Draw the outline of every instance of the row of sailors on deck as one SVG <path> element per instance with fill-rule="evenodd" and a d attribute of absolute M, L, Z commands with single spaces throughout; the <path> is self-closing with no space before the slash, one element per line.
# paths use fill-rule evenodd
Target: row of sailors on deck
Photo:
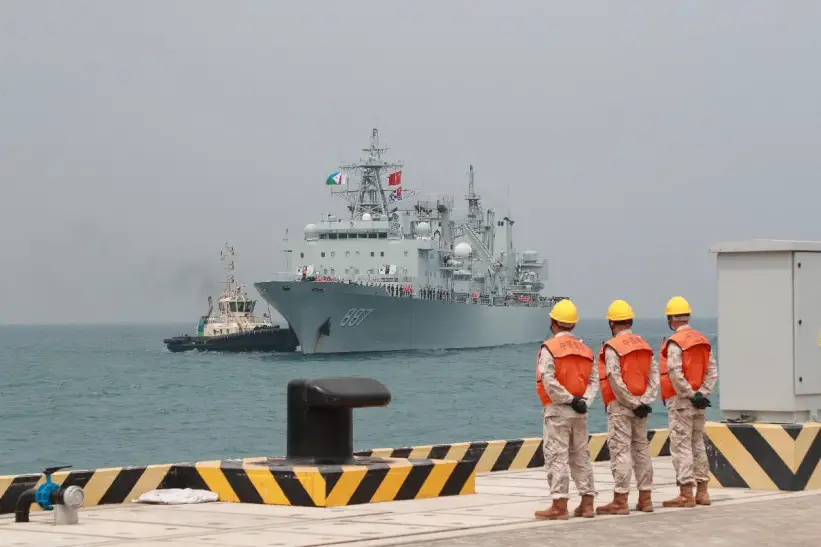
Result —
<path fill-rule="evenodd" d="M 387 294 L 399 296 L 413 293 L 414 289 L 412 285 L 400 285 L 375 281 L 365 281 L 345 279 L 338 278 L 334 276 L 320 275 L 308 275 L 307 269 L 303 268 L 302 273 L 302 280 L 321 283 L 338 283 L 362 286 L 384 288 Z"/>
<path fill-rule="evenodd" d="M 632 471 L 636 478 L 638 493 L 637 511 L 652 512 L 653 470 L 647 437 L 647 417 L 659 392 L 668 412 L 670 449 L 680 491 L 678 496 L 662 503 L 664 507 L 684 508 L 711 504 L 708 492 L 709 470 L 704 438 L 706 408 L 711 405 L 709 398 L 717 380 L 716 362 L 708 338 L 689 325 L 691 307 L 683 297 L 675 296 L 667 303 L 665 314 L 672 335 L 662 343 L 658 362 L 649 343 L 631 330 L 635 314 L 627 301 L 615 300 L 606 312 L 612 338 L 603 344 L 598 356 L 572 333 L 579 319 L 576 306 L 568 299 L 557 302 L 550 313 L 552 337 L 542 343 L 537 359 L 536 390 L 543 406 L 543 440 L 545 467 L 552 498 L 552 507 L 535 513 L 537 519 L 564 520 L 568 518 L 569 481 L 572 477 L 581 496 L 581 504 L 572 512 L 575 517 L 593 517 L 595 489 L 593 470 L 589 455 L 587 411 L 600 388 L 608 420 L 607 440 L 610 454 L 611 470 L 615 483 L 613 501 L 596 508 L 595 514 L 629 515 L 628 496 Z"/>
<path fill-rule="evenodd" d="M 323 283 L 340 283 L 351 284 L 370 287 L 379 287 L 384 289 L 387 295 L 395 297 L 402 297 L 406 298 L 414 296 L 415 290 L 412 285 L 401 285 L 389 283 L 383 283 L 371 281 L 358 281 L 344 280 L 329 276 L 307 276 L 307 270 L 303 269 L 302 279 L 306 281 L 311 281 Z M 428 300 L 439 300 L 448 301 L 453 300 L 453 292 L 442 288 L 425 287 L 420 289 L 417 297 Z M 478 300 L 478 294 L 472 293 L 473 298 Z"/>
<path fill-rule="evenodd" d="M 387 295 L 395 297 L 411 298 L 415 296 L 425 300 L 453 301 L 456 299 L 454 291 L 443 288 L 431 287 L 422 287 L 416 295 L 416 289 L 411 285 L 402 285 L 370 281 L 355 281 L 328 276 L 307 276 L 305 269 L 302 275 L 303 281 L 310 281 L 324 283 L 340 283 L 371 287 L 379 287 L 384 289 Z M 533 302 L 533 297 L 526 295 L 517 296 L 507 295 L 504 301 L 504 305 L 515 299 L 522 303 L 528 303 Z M 475 303 L 487 301 L 488 297 L 473 290 L 470 294 L 470 300 Z"/>
<path fill-rule="evenodd" d="M 307 270 L 303 269 L 302 277 L 303 281 L 310 281 L 322 283 L 339 283 L 370 287 L 375 287 L 384 289 L 385 293 L 390 296 L 408 298 L 413 296 L 415 288 L 411 285 L 401 285 L 393 283 L 386 283 L 371 281 L 355 281 L 347 279 L 341 279 L 331 276 L 318 275 L 316 276 L 307 276 Z M 421 289 L 422 298 L 433 299 L 433 289 Z M 442 299 L 444 299 L 444 290 L 440 294 Z"/>
<path fill-rule="evenodd" d="M 376 286 L 383 286 L 386 292 L 389 296 L 398 297 L 403 297 L 407 298 L 413 296 L 413 286 L 409 285 L 380 284 Z"/>
<path fill-rule="evenodd" d="M 390 296 L 407 298 L 414 297 L 416 290 L 412 285 L 399 285 L 391 283 L 386 283 L 370 281 L 354 281 L 347 279 L 341 279 L 331 276 L 320 275 L 312 276 L 307 276 L 307 269 L 303 267 L 302 274 L 302 280 L 324 283 L 340 283 L 371 287 L 379 287 L 384 288 L 386 294 Z M 429 300 L 453 301 L 455 297 L 453 290 L 434 287 L 422 287 L 418 293 L 418 298 Z M 523 303 L 528 303 L 532 301 L 532 297 L 525 295 L 515 297 L 507 295 L 503 304 L 507 305 L 514 298 Z M 488 297 L 485 295 L 480 295 L 477 291 L 470 292 L 470 299 L 475 303 L 482 301 Z"/>

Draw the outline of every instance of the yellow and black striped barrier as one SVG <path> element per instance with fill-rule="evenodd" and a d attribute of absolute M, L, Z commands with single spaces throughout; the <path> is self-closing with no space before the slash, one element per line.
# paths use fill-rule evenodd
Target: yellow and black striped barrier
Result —
<path fill-rule="evenodd" d="M 52 481 L 65 487 L 74 485 L 84 488 L 84 506 L 91 506 L 107 504 L 120 504 L 128 502 L 149 491 L 163 487 L 164 482 L 169 475 L 173 466 L 168 464 L 133 467 L 108 468 L 93 470 L 60 471 L 52 475 Z M 14 476 L 0 476 L 0 514 L 13 513 L 19 497 L 22 492 L 33 486 L 43 484 L 46 480 L 42 474 L 31 474 Z M 40 507 L 33 503 L 30 511 L 39 511 Z"/>
<path fill-rule="evenodd" d="M 84 506 L 128 503 L 149 490 L 168 488 L 186 488 L 207 490 L 218 494 L 218 501 L 312 507 L 326 507 L 471 494 L 475 493 L 475 462 L 372 457 L 362 458 L 359 465 L 296 466 L 285 462 L 283 458 L 248 458 L 241 460 L 221 460 L 140 467 L 130 467 L 54 473 L 51 480 L 64 486 L 76 485 L 85 489 Z M 45 482 L 41 474 L 0 477 L 0 514 L 13 513 L 20 494 L 26 489 Z M 32 505 L 32 511 L 40 510 L 38 506 Z"/>
<path fill-rule="evenodd" d="M 151 490 L 163 488 L 193 488 L 217 492 L 220 501 L 322 507 L 475 493 L 475 474 L 536 468 L 544 466 L 541 437 L 517 439 L 419 446 L 356 452 L 363 464 L 346 466 L 293 466 L 278 458 L 260 458 L 60 472 L 53 474 L 53 481 L 64 486 L 76 485 L 85 488 L 85 506 L 126 503 Z M 711 473 L 711 486 L 793 491 L 821 488 L 821 423 L 795 424 L 731 424 L 710 422 L 706 427 L 706 443 Z M 41 474 L 0 476 L 0 514 L 13 512 L 20 493 L 45 481 Z M 667 429 L 648 430 L 651 457 L 670 456 L 670 443 Z M 591 462 L 602 462 L 611 459 L 605 434 L 591 434 L 589 440 Z"/>
<path fill-rule="evenodd" d="M 342 466 L 295 466 L 287 464 L 280 458 L 254 458 L 64 472 L 54 473 L 53 481 L 64 486 L 77 485 L 86 489 L 85 506 L 127 503 L 148 491 L 161 488 L 187 488 L 208 490 L 217 493 L 221 501 L 322 507 L 475 493 L 475 475 L 480 473 L 537 468 L 544 465 L 541 437 L 516 439 L 369 450 L 356 453 L 364 465 Z M 0 477 L 0 514 L 13 512 L 19 495 L 29 487 L 45 482 L 41 474 Z M 648 434 L 652 456 L 669 455 L 669 443 L 666 430 L 650 430 Z M 605 434 L 594 434 L 589 437 L 592 461 L 609 461 L 609 454 Z"/>
<path fill-rule="evenodd" d="M 705 428 L 707 453 L 711 472 L 711 486 L 790 491 L 821 489 L 821 423 L 793 424 L 744 424 L 708 422 Z M 364 451 L 356 454 L 392 457 L 440 458 L 459 461 L 470 460 L 475 461 L 475 472 L 479 473 L 536 468 L 544 466 L 541 437 L 523 439 L 434 445 Z M 651 457 L 671 456 L 668 429 L 648 430 L 649 450 Z M 609 461 L 610 457 L 606 434 L 593 434 L 588 437 L 591 462 Z"/>
<path fill-rule="evenodd" d="M 707 449 L 711 472 L 711 486 L 792 491 L 821 489 L 821 423 L 814 422 L 805 424 L 778 424 L 708 423 L 706 427 Z"/>
<path fill-rule="evenodd" d="M 360 465 L 345 465 L 295 466 L 280 458 L 247 458 L 243 460 L 219 460 L 176 466 L 173 480 L 169 480 L 167 487 L 204 489 L 218 494 L 220 501 L 310 507 L 329 507 L 392 501 L 431 498 L 475 493 L 475 475 L 473 462 L 465 462 L 425 459 L 379 458 L 362 458 Z"/>
<path fill-rule="evenodd" d="M 357 452 L 357 456 L 367 456 L 395 458 L 403 458 L 440 459 L 458 461 L 471 461 L 475 463 L 475 473 L 483 473 L 538 468 L 544 465 L 542 437 L 519 439 L 419 446 L 390 449 L 386 448 Z M 651 457 L 670 456 L 669 438 L 667 429 L 648 430 L 649 449 Z M 597 433 L 589 436 L 590 458 L 592 462 L 609 461 L 610 457 L 606 433 Z"/>

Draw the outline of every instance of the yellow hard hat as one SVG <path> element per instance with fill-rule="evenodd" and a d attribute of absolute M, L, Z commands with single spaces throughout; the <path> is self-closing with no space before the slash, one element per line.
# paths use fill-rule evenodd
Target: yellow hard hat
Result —
<path fill-rule="evenodd" d="M 606 318 L 611 321 L 622 321 L 632 319 L 635 317 L 632 307 L 625 301 L 620 299 L 612 302 L 608 309 Z"/>
<path fill-rule="evenodd" d="M 553 307 L 549 315 L 553 319 L 561 323 L 572 324 L 576 324 L 579 320 L 578 312 L 576 306 L 568 299 L 563 299 L 556 303 Z"/>
<path fill-rule="evenodd" d="M 687 300 L 680 296 L 675 296 L 669 300 L 666 307 L 665 314 L 667 316 L 687 315 L 691 314 L 691 309 Z"/>

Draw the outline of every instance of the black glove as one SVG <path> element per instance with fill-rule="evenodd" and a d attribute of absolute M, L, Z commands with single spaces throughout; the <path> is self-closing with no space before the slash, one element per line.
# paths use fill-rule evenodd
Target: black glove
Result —
<path fill-rule="evenodd" d="M 702 410 L 712 405 L 709 400 L 710 399 L 705 398 L 701 392 L 696 392 L 690 400 L 694 407 L 698 409 Z"/>
<path fill-rule="evenodd" d="M 570 404 L 571 408 L 576 412 L 580 414 L 585 414 L 587 411 L 587 406 L 586 402 L 582 397 L 575 396 Z"/>
<path fill-rule="evenodd" d="M 646 404 L 641 404 L 633 410 L 634 414 L 640 418 L 644 418 L 648 416 L 648 414 L 652 412 L 652 408 Z"/>

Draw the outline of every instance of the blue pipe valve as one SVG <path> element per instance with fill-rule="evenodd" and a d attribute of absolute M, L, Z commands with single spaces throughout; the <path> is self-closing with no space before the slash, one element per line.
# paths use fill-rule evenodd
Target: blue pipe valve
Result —
<path fill-rule="evenodd" d="M 35 501 L 43 510 L 48 511 L 53 510 L 52 499 L 52 493 L 62 486 L 52 482 L 51 475 L 57 471 L 69 468 L 73 467 L 69 465 L 66 466 L 61 466 L 45 468 L 42 473 L 45 475 L 45 482 L 36 489 L 35 494 Z"/>

